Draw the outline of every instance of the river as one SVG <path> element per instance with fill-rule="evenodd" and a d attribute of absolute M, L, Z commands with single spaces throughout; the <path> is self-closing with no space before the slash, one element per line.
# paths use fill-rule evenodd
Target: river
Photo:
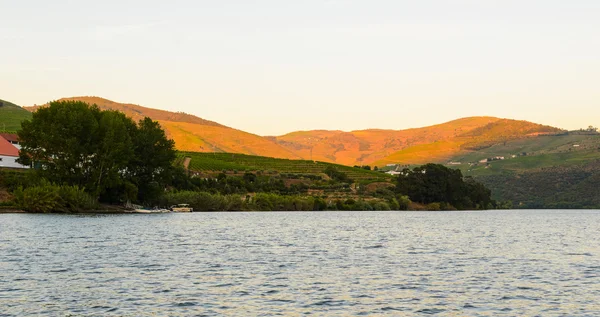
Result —
<path fill-rule="evenodd" d="M 0 316 L 305 316 L 410 316 L 429 315 L 450 316 L 600 316 L 600 210 L 531 210 L 527 211 L 432 212 L 285 212 L 99 215 L 64 215 L 0 214 Z"/>

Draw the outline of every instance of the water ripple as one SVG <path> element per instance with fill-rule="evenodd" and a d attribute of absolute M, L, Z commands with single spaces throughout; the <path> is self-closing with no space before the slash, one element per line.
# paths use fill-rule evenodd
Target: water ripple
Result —
<path fill-rule="evenodd" d="M 196 213 L 190 214 L 90 216 L 11 214 L 0 214 L 0 316 L 164 316 L 304 316 L 600 316 L 600 212 L 596 211 L 557 211 L 417 212 L 236 213 Z"/>

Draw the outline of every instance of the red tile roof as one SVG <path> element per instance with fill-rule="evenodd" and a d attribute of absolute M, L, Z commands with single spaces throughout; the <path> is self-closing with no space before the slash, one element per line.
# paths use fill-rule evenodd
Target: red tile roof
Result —
<path fill-rule="evenodd" d="M 11 133 L 0 133 L 0 137 L 2 137 L 8 141 L 11 142 L 19 142 L 19 139 L 17 134 Z"/>
<path fill-rule="evenodd" d="M 7 156 L 18 157 L 19 155 L 19 150 L 5 139 L 1 136 L 0 137 L 0 155 Z"/>

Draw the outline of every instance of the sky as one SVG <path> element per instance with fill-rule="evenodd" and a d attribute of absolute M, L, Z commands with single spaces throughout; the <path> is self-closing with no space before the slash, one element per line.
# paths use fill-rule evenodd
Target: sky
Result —
<path fill-rule="evenodd" d="M 594 0 L 302 0 L 186 0 L 176 1 L 0 0 L 0 98 L 25 106 L 73 96 L 98 96 L 112 100 L 172 111 L 181 111 L 259 135 L 279 135 L 298 130 L 324 129 L 349 131 L 369 128 L 402 129 L 441 123 L 462 117 L 484 115 L 525 120 L 570 129 L 600 125 L 600 1 Z"/>

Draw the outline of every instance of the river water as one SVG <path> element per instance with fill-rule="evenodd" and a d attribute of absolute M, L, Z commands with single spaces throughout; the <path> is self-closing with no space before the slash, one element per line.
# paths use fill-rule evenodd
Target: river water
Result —
<path fill-rule="evenodd" d="M 0 316 L 305 316 L 411 316 L 426 315 L 453 316 L 600 316 L 600 211 L 560 211 L 415 212 L 359 212 L 215 213 L 128 215 L 98 215 L 94 216 L 11 214 L 0 215 Z"/>

